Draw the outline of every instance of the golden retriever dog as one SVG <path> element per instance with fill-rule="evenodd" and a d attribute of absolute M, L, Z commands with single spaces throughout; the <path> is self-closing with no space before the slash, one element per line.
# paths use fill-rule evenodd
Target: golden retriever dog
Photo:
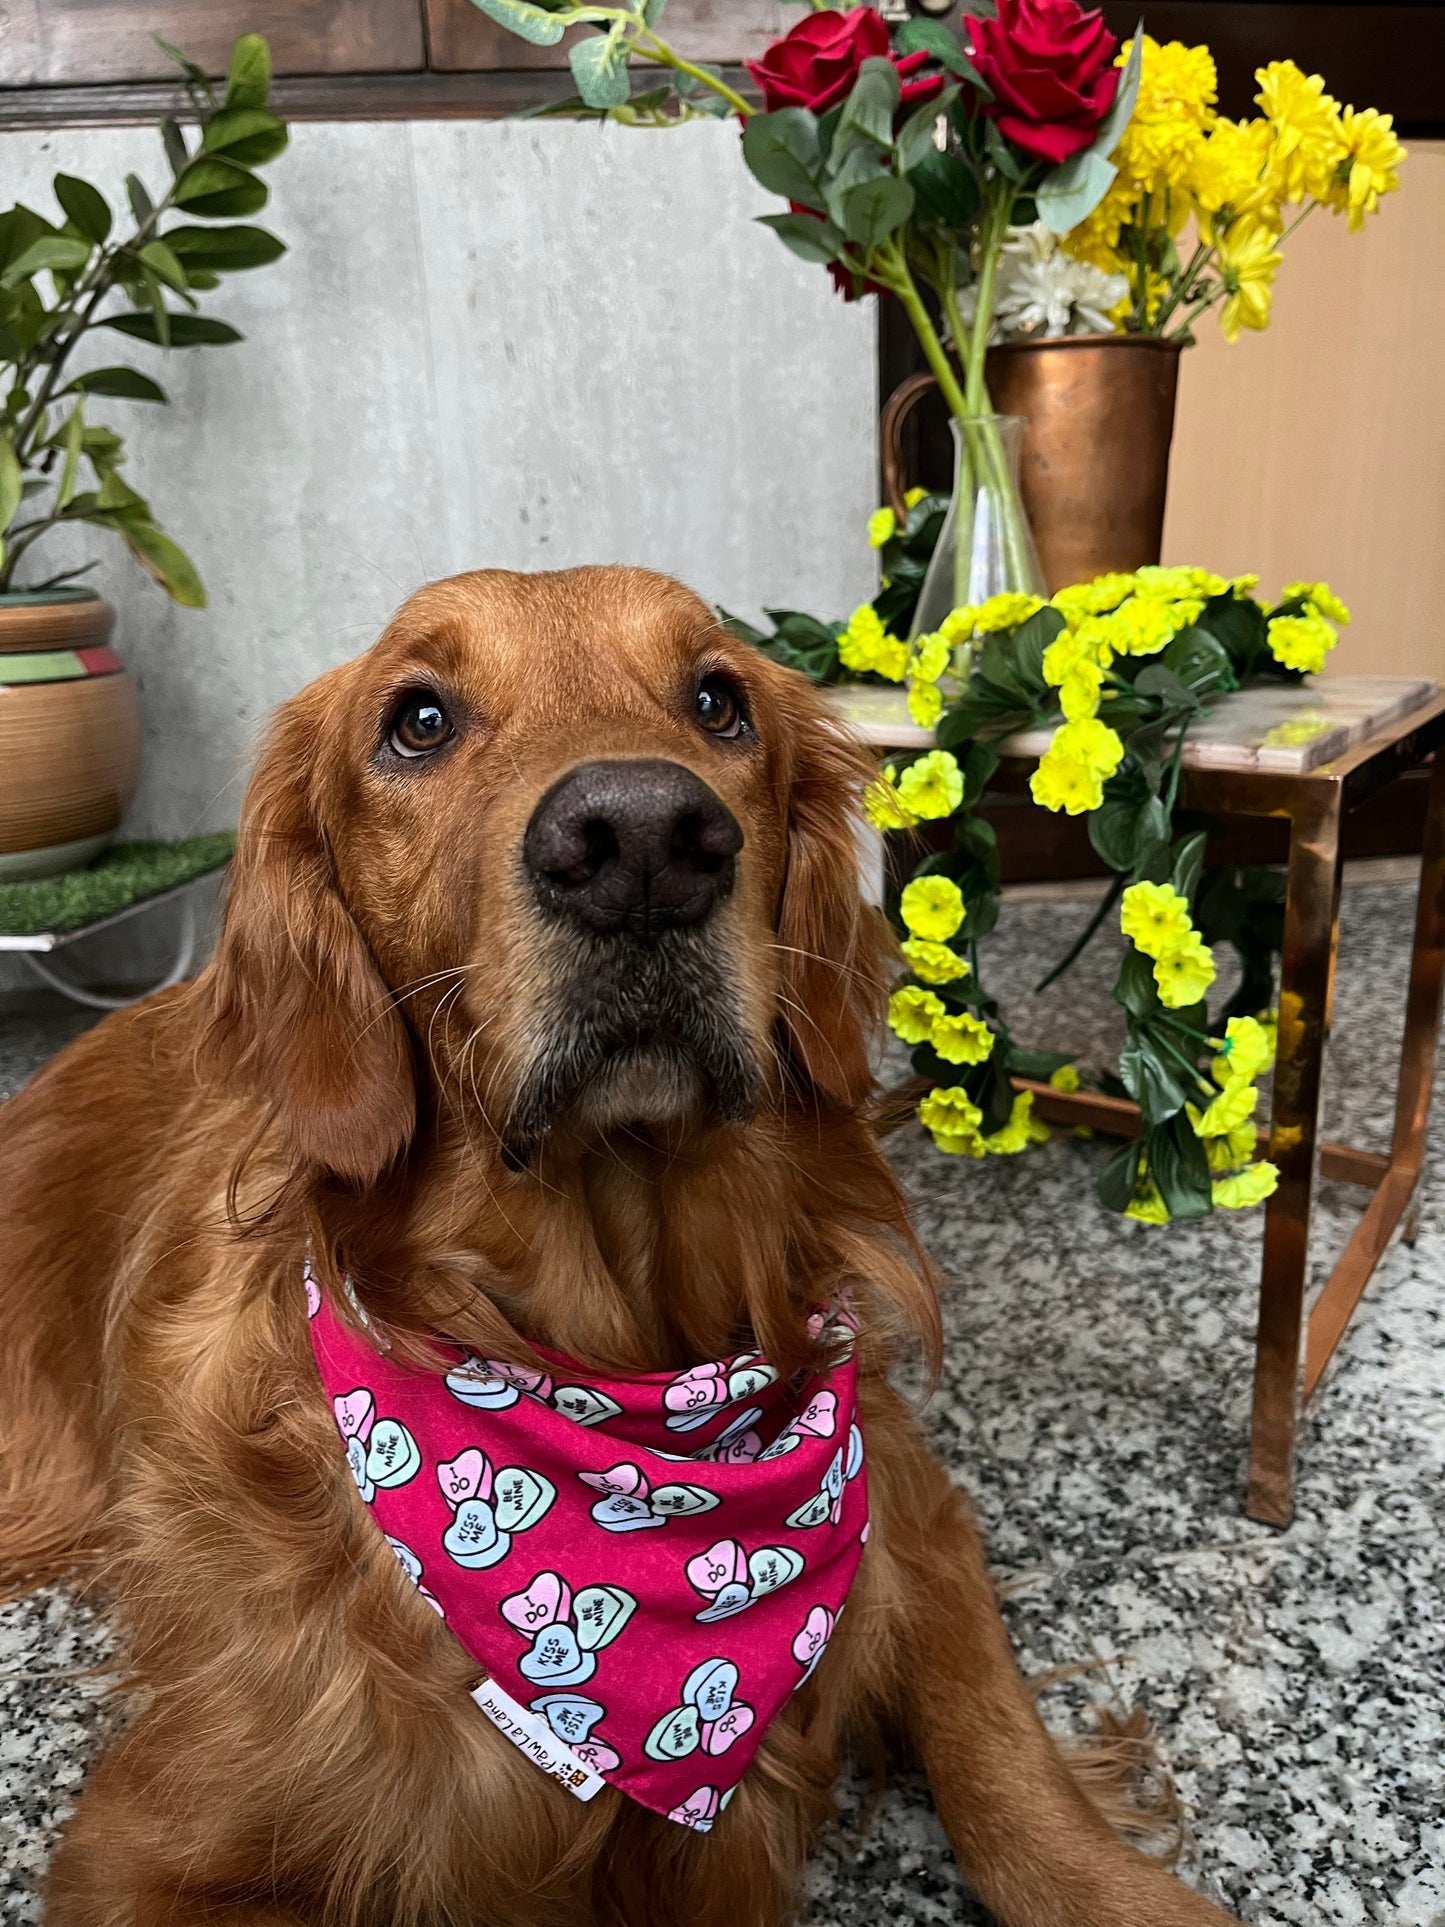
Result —
<path fill-rule="evenodd" d="M 109 1018 L 61 1054 L 0 1113 L 0 1327 L 5 1335 L 0 1552 L 9 1588 L 77 1575 L 114 1609 L 131 1671 L 125 1722 L 86 1783 L 48 1875 L 50 1927 L 769 1927 L 788 1919 L 846 1747 L 904 1744 L 920 1759 L 964 1876 L 1007 1927 L 1204 1927 L 1225 1917 L 1118 1837 L 1062 1761 L 1014 1664 L 970 1513 L 889 1378 L 902 1347 L 939 1351 L 935 1288 L 868 1116 L 870 1054 L 889 980 L 892 936 L 858 893 L 853 824 L 867 760 L 829 722 L 811 686 L 735 640 L 676 582 L 639 570 L 597 567 L 544 575 L 475 572 L 413 596 L 367 654 L 327 673 L 281 709 L 250 783 L 217 954 L 196 980 Z M 790 1371 L 814 1358 L 806 1312 L 846 1288 L 858 1321 L 859 1410 L 870 1475 L 871 1531 L 836 1638 L 778 1718 L 711 1833 L 687 1831 L 609 1787 L 583 1805 L 506 1741 L 468 1696 L 478 1668 L 403 1573 L 350 1476 L 312 1354 L 299 1280 L 309 1251 L 320 1290 L 404 1358 L 435 1367 L 434 1337 L 524 1367 L 541 1346 L 596 1370 L 674 1372 L 753 1343 Z"/>

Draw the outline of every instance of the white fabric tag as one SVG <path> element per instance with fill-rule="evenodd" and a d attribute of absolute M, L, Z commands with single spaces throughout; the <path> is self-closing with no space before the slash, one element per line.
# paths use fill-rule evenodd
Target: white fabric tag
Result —
<path fill-rule="evenodd" d="M 471 1690 L 471 1697 L 495 1727 L 536 1765 L 581 1801 L 590 1801 L 606 1784 L 604 1778 L 578 1758 L 566 1744 L 556 1738 L 546 1723 L 507 1694 L 493 1679 L 487 1677 Z"/>

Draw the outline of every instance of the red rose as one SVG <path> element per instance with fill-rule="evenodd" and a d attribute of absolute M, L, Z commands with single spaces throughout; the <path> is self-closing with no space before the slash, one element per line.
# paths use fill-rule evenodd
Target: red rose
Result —
<path fill-rule="evenodd" d="M 747 63 L 749 72 L 761 91 L 768 113 L 790 106 L 806 107 L 819 116 L 846 98 L 857 78 L 863 62 L 870 57 L 891 57 L 888 29 L 878 13 L 866 5 L 843 12 L 825 10 L 809 14 L 769 48 L 761 60 Z M 915 78 L 929 58 L 923 53 L 893 58 L 901 80 L 901 106 L 909 108 L 937 95 L 945 84 L 941 73 Z"/>
<path fill-rule="evenodd" d="M 1057 164 L 1090 145 L 1115 99 L 1121 75 L 1113 64 L 1118 45 L 1098 11 L 1085 11 L 1073 0 L 998 0 L 996 20 L 966 19 L 973 63 L 995 98 L 982 102 L 982 111 L 997 122 L 1000 132 L 1028 153 Z"/>

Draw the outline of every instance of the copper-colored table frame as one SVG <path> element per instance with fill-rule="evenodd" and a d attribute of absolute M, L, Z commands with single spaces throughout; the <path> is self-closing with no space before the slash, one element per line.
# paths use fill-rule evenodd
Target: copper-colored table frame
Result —
<path fill-rule="evenodd" d="M 1186 771 L 1182 800 L 1190 808 L 1218 817 L 1282 817 L 1291 823 L 1270 1157 L 1280 1167 L 1279 1187 L 1266 1206 L 1247 1499 L 1250 1517 L 1283 1525 L 1292 1514 L 1296 1443 L 1301 1417 L 1381 1256 L 1398 1229 L 1413 1236 L 1409 1215 L 1424 1161 L 1429 1104 L 1445 983 L 1445 695 L 1363 741 L 1338 759 L 1305 774 L 1218 769 Z M 1324 1059 L 1332 1015 L 1341 880 L 1341 822 L 1349 809 L 1434 753 L 1392 1142 L 1388 1156 L 1317 1138 Z M 1361 1221 L 1307 1317 L 1309 1231 L 1316 1175 L 1370 1187 L 1373 1194 Z M 1139 1129 L 1138 1108 L 1125 1101 L 1085 1092 L 1070 1094 L 1027 1082 L 1043 1117 L 1131 1136 Z"/>

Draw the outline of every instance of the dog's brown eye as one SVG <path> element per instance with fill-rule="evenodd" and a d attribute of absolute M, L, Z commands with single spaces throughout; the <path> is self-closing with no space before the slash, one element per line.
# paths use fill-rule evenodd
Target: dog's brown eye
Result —
<path fill-rule="evenodd" d="M 413 758 L 425 755 L 441 747 L 453 737 L 454 729 L 447 711 L 438 699 L 428 692 L 412 692 L 403 699 L 393 714 L 389 732 L 390 747 L 403 757 Z"/>
<path fill-rule="evenodd" d="M 697 718 L 702 727 L 711 734 L 725 738 L 735 738 L 742 730 L 745 721 L 741 700 L 732 685 L 723 677 L 714 675 L 705 678 L 698 687 L 695 704 Z"/>

